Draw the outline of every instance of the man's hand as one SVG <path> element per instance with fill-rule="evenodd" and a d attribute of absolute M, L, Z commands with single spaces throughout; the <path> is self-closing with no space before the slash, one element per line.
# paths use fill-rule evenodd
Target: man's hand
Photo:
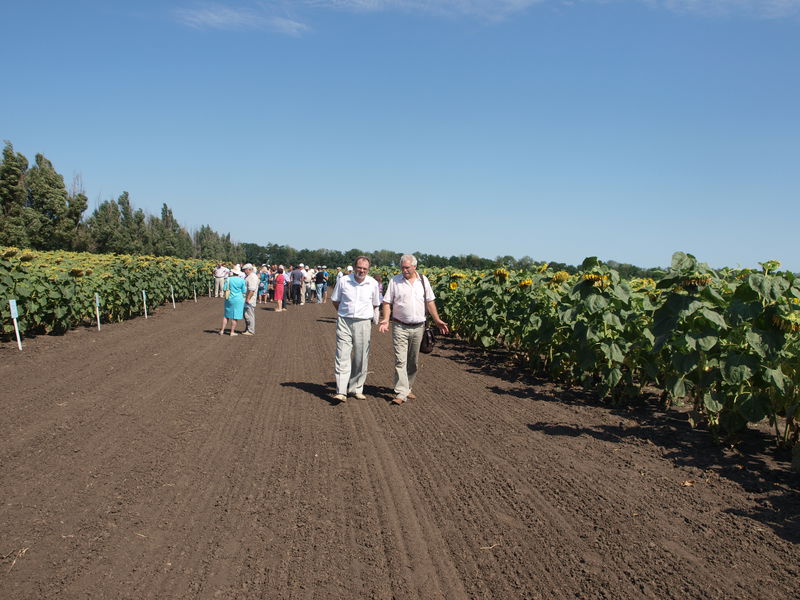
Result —
<path fill-rule="evenodd" d="M 440 332 L 443 335 L 447 335 L 449 332 L 448 324 L 440 319 L 434 319 L 434 323 L 438 328 Z"/>
<path fill-rule="evenodd" d="M 389 326 L 389 321 L 388 319 L 386 320 L 381 320 L 379 323 L 379 331 L 380 333 L 384 333 L 388 330 Z"/>

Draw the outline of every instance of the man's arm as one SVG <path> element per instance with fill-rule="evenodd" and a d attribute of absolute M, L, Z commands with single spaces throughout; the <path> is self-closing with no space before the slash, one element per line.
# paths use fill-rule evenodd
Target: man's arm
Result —
<path fill-rule="evenodd" d="M 381 312 L 381 319 L 379 323 L 379 332 L 383 333 L 388 330 L 389 324 L 391 306 L 388 302 L 383 302 Z"/>
<path fill-rule="evenodd" d="M 432 300 L 427 302 L 428 311 L 432 318 L 434 323 L 438 328 L 440 332 L 444 335 L 448 333 L 449 329 L 447 324 L 439 318 L 438 312 L 436 306 L 435 301 Z"/>

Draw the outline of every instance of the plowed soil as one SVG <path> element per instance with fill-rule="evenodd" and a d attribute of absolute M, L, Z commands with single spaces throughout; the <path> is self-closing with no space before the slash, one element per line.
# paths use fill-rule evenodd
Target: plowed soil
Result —
<path fill-rule="evenodd" d="M 499 356 L 479 354 L 457 340 L 444 340 L 423 362 L 415 390 L 419 398 L 399 407 L 391 405 L 392 358 L 389 335 L 374 331 L 366 400 L 332 401 L 334 324 L 332 305 L 292 307 L 283 314 L 258 306 L 256 337 L 218 336 L 222 300 L 204 299 L 159 309 L 151 318 L 26 340 L 22 353 L 11 342 L 0 346 L 0 599 L 26 598 L 505 599 L 620 598 L 796 599 L 800 594 L 800 501 L 797 476 L 790 474 L 785 456 L 774 454 L 766 436 L 754 433 L 744 441 L 747 453 L 715 446 L 706 432 L 692 430 L 679 413 L 662 416 L 646 405 L 638 410 L 616 411 L 546 382 L 527 381 L 504 369 Z"/>

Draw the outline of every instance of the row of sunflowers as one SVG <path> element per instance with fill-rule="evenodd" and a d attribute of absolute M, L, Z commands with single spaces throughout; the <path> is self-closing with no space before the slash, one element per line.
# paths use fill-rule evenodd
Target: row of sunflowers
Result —
<path fill-rule="evenodd" d="M 97 293 L 101 322 L 120 321 L 144 314 L 145 304 L 150 312 L 173 297 L 176 302 L 207 293 L 212 267 L 210 261 L 148 256 L 105 255 L 59 251 L 49 252 L 22 250 L 12 247 L 2 247 L 0 251 L 0 315 L 3 336 L 9 335 L 13 330 L 8 299 L 16 299 L 19 315 L 18 324 L 22 333 L 62 333 L 70 328 L 95 319 L 96 313 L 95 302 Z"/>
<path fill-rule="evenodd" d="M 675 253 L 669 270 L 659 280 L 645 279 L 622 280 L 617 272 L 594 258 L 586 259 L 576 274 L 551 270 L 546 264 L 527 271 L 496 270 L 467 272 L 451 269 L 422 269 L 433 284 L 440 313 L 456 335 L 486 349 L 506 349 L 536 375 L 587 388 L 616 405 L 638 402 L 647 390 L 658 389 L 665 409 L 672 404 L 690 405 L 690 418 L 696 423 L 705 422 L 716 435 L 731 435 L 768 418 L 780 446 L 797 446 L 800 414 L 800 279 L 787 272 L 779 272 L 778 261 L 766 261 L 759 270 L 713 270 L 690 254 Z"/>

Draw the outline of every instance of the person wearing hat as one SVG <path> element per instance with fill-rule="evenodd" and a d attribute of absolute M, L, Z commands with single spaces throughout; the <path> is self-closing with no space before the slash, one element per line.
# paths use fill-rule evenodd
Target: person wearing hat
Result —
<path fill-rule="evenodd" d="M 315 281 L 314 281 L 316 270 L 308 264 L 305 269 L 304 284 L 305 282 L 305 294 L 304 301 L 307 303 L 311 303 L 316 296 Z"/>
<path fill-rule="evenodd" d="M 223 294 L 225 298 L 224 305 L 224 314 L 221 328 L 218 334 L 223 335 L 227 324 L 230 322 L 230 335 L 234 336 L 238 335 L 235 331 L 237 320 L 241 319 L 243 315 L 245 300 L 246 282 L 239 276 L 243 273 L 236 267 L 231 272 L 231 276 L 227 277 L 223 285 Z"/>
<path fill-rule="evenodd" d="M 257 302 L 257 295 L 259 283 L 259 278 L 255 271 L 253 264 L 247 263 L 242 268 L 245 275 L 246 293 L 245 303 L 243 312 L 246 325 L 246 330 L 243 335 L 251 336 L 255 334 L 255 309 Z"/>

